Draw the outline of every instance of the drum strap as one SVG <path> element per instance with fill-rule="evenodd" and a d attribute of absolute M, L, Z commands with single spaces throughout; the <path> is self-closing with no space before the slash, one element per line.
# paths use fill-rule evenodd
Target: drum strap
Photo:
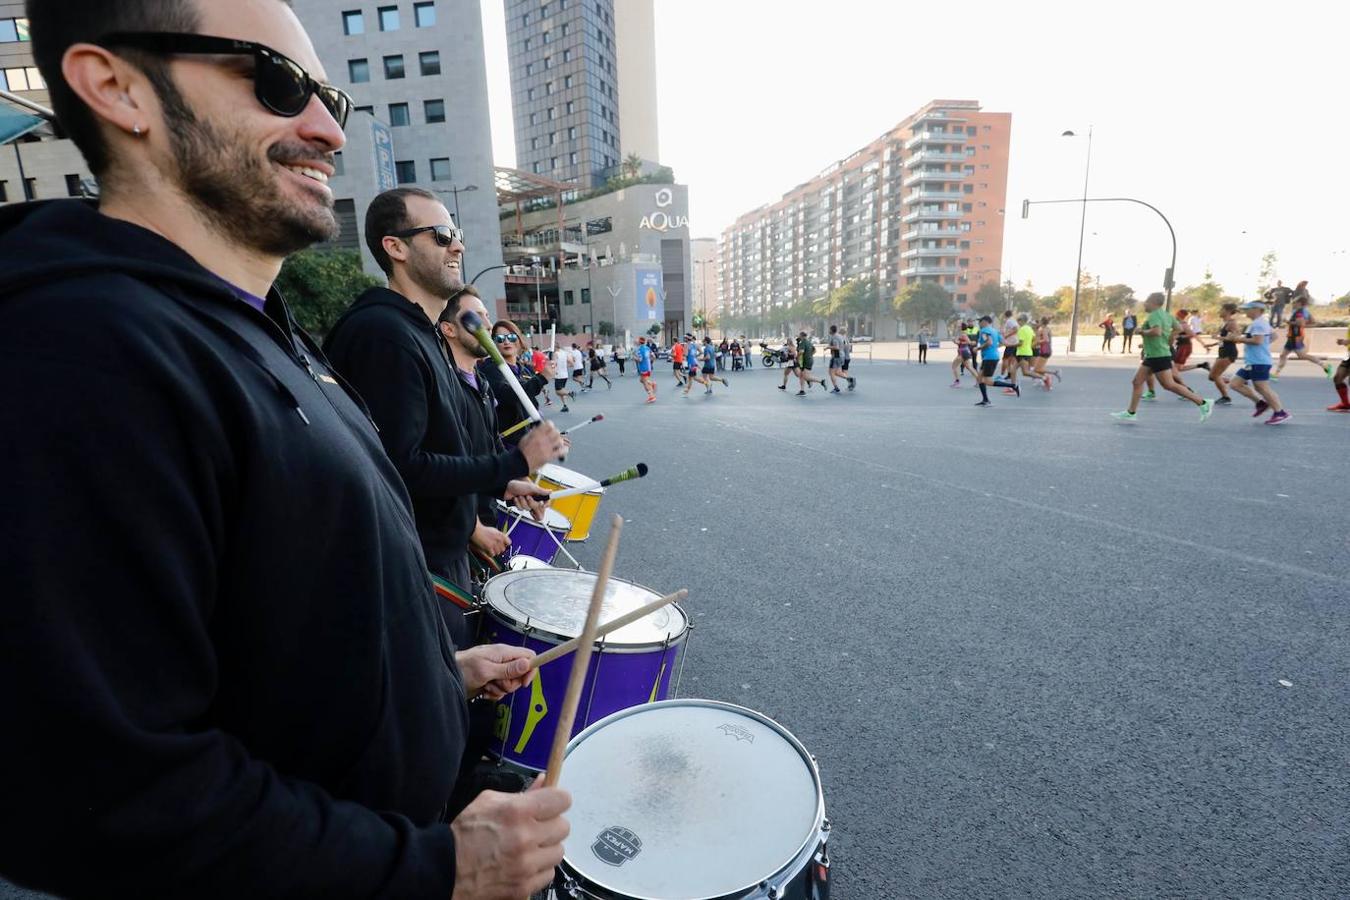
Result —
<path fill-rule="evenodd" d="M 449 580 L 433 573 L 431 576 L 436 594 L 442 599 L 452 603 L 462 609 L 468 610 L 474 608 L 473 595 Z"/>

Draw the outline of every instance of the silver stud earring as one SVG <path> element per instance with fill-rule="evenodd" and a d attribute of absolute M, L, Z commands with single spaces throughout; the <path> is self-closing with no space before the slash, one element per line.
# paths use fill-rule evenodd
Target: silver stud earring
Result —
<path fill-rule="evenodd" d="M 142 132 L 141 126 L 137 123 L 133 128 L 133 134 L 136 136 L 140 136 Z"/>

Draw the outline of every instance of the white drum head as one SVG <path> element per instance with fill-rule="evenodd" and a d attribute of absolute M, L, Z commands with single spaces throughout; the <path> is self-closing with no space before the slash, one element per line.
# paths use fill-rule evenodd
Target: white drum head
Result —
<path fill-rule="evenodd" d="M 549 564 L 535 557 L 523 554 L 519 554 L 510 558 L 508 564 L 508 571 L 517 571 L 529 569 L 545 569 L 554 568 Z"/>
<path fill-rule="evenodd" d="M 557 533 L 565 533 L 571 529 L 571 522 L 569 518 L 556 510 L 546 507 L 542 524 Z M 509 519 L 518 519 L 524 522 L 539 525 L 530 513 L 497 500 L 497 509 L 508 516 L 507 526 L 512 527 L 516 524 Z"/>
<path fill-rule="evenodd" d="M 484 599 L 492 610 L 523 629 L 526 624 L 566 640 L 580 636 L 598 575 L 588 572 L 551 568 L 502 573 L 489 580 L 484 587 Z M 653 645 L 681 638 L 688 628 L 687 616 L 672 603 L 606 636 L 603 640 L 606 648 Z M 640 585 L 610 577 L 598 621 L 602 624 L 658 599 L 662 596 Z"/>
<path fill-rule="evenodd" d="M 552 463 L 546 463 L 541 466 L 538 472 L 539 476 L 547 478 L 568 488 L 583 486 L 601 480 L 597 478 L 592 478 L 574 470 Z M 592 494 L 604 494 L 605 488 L 597 487 L 585 493 Z"/>
<path fill-rule="evenodd" d="M 818 840 L 823 820 L 823 800 L 816 766 L 796 739 L 766 717 L 740 707 L 704 700 L 671 700 L 623 710 L 587 728 L 571 741 L 559 785 L 572 793 L 573 805 L 567 814 L 572 830 L 565 844 L 565 865 L 585 883 L 634 900 L 704 900 L 739 895 L 786 869 L 810 843 Z"/>

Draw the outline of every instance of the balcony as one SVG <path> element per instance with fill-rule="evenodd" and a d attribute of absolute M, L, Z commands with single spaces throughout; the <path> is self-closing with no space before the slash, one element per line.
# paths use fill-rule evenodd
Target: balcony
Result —
<path fill-rule="evenodd" d="M 928 190 L 920 189 L 911 192 L 904 197 L 904 202 L 907 204 L 919 202 L 961 201 L 966 195 L 959 191 Z"/>
<path fill-rule="evenodd" d="M 901 235 L 901 240 L 906 241 L 921 239 L 932 239 L 948 237 L 956 238 L 968 233 L 955 228 L 939 228 L 941 229 L 927 230 L 912 229 L 906 232 Z"/>
<path fill-rule="evenodd" d="M 967 177 L 962 171 L 919 170 L 906 177 L 902 182 L 903 186 L 908 187 L 921 182 L 941 182 L 960 181 Z"/>
<path fill-rule="evenodd" d="M 903 277 L 932 276 L 944 276 L 961 274 L 964 270 L 962 267 L 954 265 L 950 266 L 934 265 L 925 266 L 919 265 L 901 269 L 900 274 Z"/>
<path fill-rule="evenodd" d="M 918 248 L 907 250 L 901 253 L 901 259 L 921 258 L 924 257 L 930 258 L 957 257 L 963 252 L 956 247 L 944 247 L 942 248 Z"/>
<path fill-rule="evenodd" d="M 926 150 L 911 155 L 906 158 L 904 164 L 904 168 L 911 168 L 928 163 L 961 163 L 969 159 L 962 153 L 950 153 L 933 150 Z"/>
<path fill-rule="evenodd" d="M 906 151 L 921 145 L 928 144 L 942 145 L 961 144 L 966 143 L 967 137 L 964 133 L 931 131 L 918 132 L 904 144 Z"/>
<path fill-rule="evenodd" d="M 957 220 L 964 218 L 966 214 L 958 210 L 945 211 L 935 210 L 916 210 L 902 217 L 900 222 L 907 223 L 918 221 L 934 221 Z"/>
<path fill-rule="evenodd" d="M 945 125 L 958 124 L 964 125 L 968 120 L 964 118 L 956 116 L 949 116 L 942 112 L 938 111 L 930 111 L 921 115 L 914 120 L 914 127 L 937 126 L 941 127 Z"/>

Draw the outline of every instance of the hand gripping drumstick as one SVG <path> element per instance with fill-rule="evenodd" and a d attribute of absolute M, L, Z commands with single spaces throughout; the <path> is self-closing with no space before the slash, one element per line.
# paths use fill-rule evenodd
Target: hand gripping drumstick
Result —
<path fill-rule="evenodd" d="M 542 418 L 536 406 L 528 397 L 512 369 L 505 361 L 480 317 L 471 310 L 461 316 L 460 323 L 472 333 L 504 376 L 529 417 L 529 421 L 536 423 L 542 422 Z"/>
<path fill-rule="evenodd" d="M 606 487 L 626 481 L 645 477 L 649 470 L 648 466 L 644 462 L 639 464 L 616 475 L 598 482 L 594 481 L 587 484 L 553 492 L 545 499 L 554 500 L 588 492 L 602 487 Z"/>
<path fill-rule="evenodd" d="M 674 593 L 664 596 L 628 613 L 606 622 L 597 629 L 595 636 L 598 639 L 641 619 L 666 606 L 686 598 L 688 594 L 687 589 L 682 589 Z M 530 659 L 530 670 L 536 669 L 577 649 L 581 643 L 581 637 L 570 640 Z"/>
<path fill-rule="evenodd" d="M 568 428 L 560 432 L 563 436 L 576 431 L 592 423 L 602 421 L 604 418 L 603 414 L 597 414 L 589 419 Z"/>
<path fill-rule="evenodd" d="M 555 787 L 558 782 L 567 746 L 570 739 L 596 636 L 599 615 L 616 553 L 623 520 L 616 514 L 601 563 L 578 647 L 576 651 L 544 777 L 544 787 Z"/>

